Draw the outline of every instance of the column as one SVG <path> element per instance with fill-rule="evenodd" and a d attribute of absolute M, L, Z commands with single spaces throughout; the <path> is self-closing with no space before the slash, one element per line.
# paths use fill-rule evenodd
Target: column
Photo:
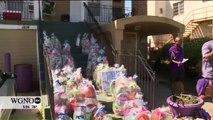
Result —
<path fill-rule="evenodd" d="M 83 3 L 87 1 L 73 1 L 71 0 L 70 3 L 70 22 L 77 22 L 84 21 L 85 15 L 85 8 L 83 4 Z"/>
<path fill-rule="evenodd" d="M 213 25 L 212 27 L 213 23 L 213 18 L 212 20 L 212 24 L 211 25 L 212 29 L 211 30 L 211 35 L 213 39 Z"/>
<path fill-rule="evenodd" d="M 114 46 L 117 51 L 118 49 L 118 52 L 121 51 L 121 42 L 123 39 L 123 29 L 118 29 L 116 30 L 115 31 L 114 42 Z M 121 64 L 120 63 L 121 61 L 119 60 L 121 60 L 120 57 L 121 56 L 118 56 L 116 62 L 117 63 Z"/>
<path fill-rule="evenodd" d="M 83 3 L 85 2 L 88 6 L 87 1 L 81 1 L 81 20 L 79 21 L 84 21 L 85 19 L 85 14 L 88 12 L 85 12 L 85 8 Z"/>
<path fill-rule="evenodd" d="M 33 18 L 34 20 L 38 20 L 39 19 L 39 3 L 40 3 L 41 8 L 40 7 L 41 11 L 42 11 L 42 5 L 41 2 L 38 1 L 32 1 L 33 6 L 34 5 L 34 18 Z M 42 12 L 41 12 L 42 15 Z M 43 16 L 41 15 L 41 16 Z"/>

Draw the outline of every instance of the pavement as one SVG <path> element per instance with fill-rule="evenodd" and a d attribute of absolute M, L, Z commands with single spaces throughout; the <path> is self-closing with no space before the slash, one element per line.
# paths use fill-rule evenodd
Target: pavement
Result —
<path fill-rule="evenodd" d="M 155 108 L 164 106 L 168 106 L 167 105 L 166 101 L 167 97 L 171 95 L 171 91 L 169 87 L 169 86 L 165 80 L 158 78 L 157 79 L 158 81 L 156 83 L 156 95 L 155 99 L 156 97 Z"/>
<path fill-rule="evenodd" d="M 156 101 L 155 108 L 164 106 L 168 106 L 166 102 L 167 97 L 171 95 L 171 91 L 169 85 L 170 83 L 168 77 L 163 76 L 161 75 L 157 75 L 156 80 L 157 80 L 156 85 Z M 194 80 L 189 80 L 184 82 L 185 86 L 185 89 L 186 93 L 192 94 L 193 95 L 197 95 L 196 92 L 195 88 L 196 84 L 196 81 Z M 213 120 L 213 98 L 209 97 L 204 100 L 204 106 L 203 104 L 202 108 L 211 115 L 211 116 Z M 195 119 L 198 120 L 204 120 L 202 119 Z"/>

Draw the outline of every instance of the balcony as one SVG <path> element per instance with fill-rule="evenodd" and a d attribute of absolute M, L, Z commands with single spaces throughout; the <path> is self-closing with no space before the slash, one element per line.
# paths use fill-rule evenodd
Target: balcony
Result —
<path fill-rule="evenodd" d="M 34 3 L 36 2 L 32 1 L 22 1 L 9 0 L 5 1 L 0 1 L 0 19 L 3 20 L 16 20 L 29 21 L 37 19 L 35 17 L 35 12 L 39 13 L 37 11 L 33 11 L 35 10 L 34 7 Z"/>
<path fill-rule="evenodd" d="M 88 3 L 88 7 L 95 18 L 96 18 L 97 22 L 104 24 L 105 23 L 109 23 L 117 19 L 128 17 L 132 16 L 131 8 L 115 7 L 108 5 L 100 5 L 100 3 Z M 95 21 L 93 21 L 91 16 L 89 15 L 87 14 L 89 14 L 87 10 L 85 10 L 85 16 L 84 14 L 85 21 L 90 22 L 88 23 L 92 23 Z"/>

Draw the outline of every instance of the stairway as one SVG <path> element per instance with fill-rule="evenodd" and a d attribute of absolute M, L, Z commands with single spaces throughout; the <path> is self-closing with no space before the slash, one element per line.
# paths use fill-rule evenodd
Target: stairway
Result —
<path fill-rule="evenodd" d="M 84 55 L 83 56 L 81 47 L 77 47 L 75 46 L 76 42 L 76 39 L 79 32 L 81 35 L 86 32 L 86 33 L 90 33 L 90 29 L 86 23 L 82 22 L 61 22 L 47 21 L 43 21 L 41 27 L 42 25 L 42 30 L 45 30 L 47 34 L 47 35 L 51 35 L 51 33 L 54 33 L 58 39 L 59 39 L 62 44 L 64 40 L 68 40 L 70 45 L 71 45 L 71 54 L 74 59 L 76 69 L 77 67 L 81 67 L 82 69 L 82 73 L 85 78 L 86 76 L 86 71 L 88 55 Z"/>
<path fill-rule="evenodd" d="M 183 37 L 188 37 L 192 34 L 193 30 L 195 30 L 198 26 L 199 24 L 195 22 L 191 21 L 185 26 L 185 31 L 183 35 Z"/>
<path fill-rule="evenodd" d="M 189 12 L 188 15 L 186 15 L 182 22 L 185 26 L 186 24 L 185 29 L 185 34 L 184 32 L 183 37 L 190 37 L 195 29 L 198 27 L 200 21 L 201 22 L 209 20 L 212 20 L 213 18 L 213 6 L 205 6 L 207 7 L 203 7 L 195 9 Z"/>
<path fill-rule="evenodd" d="M 71 52 L 74 59 L 75 65 L 76 68 L 81 67 L 82 69 L 82 74 L 84 78 L 87 78 L 86 74 L 86 70 L 87 66 L 88 55 L 86 55 L 82 54 L 82 49 L 83 48 L 74 46 L 71 48 Z"/>

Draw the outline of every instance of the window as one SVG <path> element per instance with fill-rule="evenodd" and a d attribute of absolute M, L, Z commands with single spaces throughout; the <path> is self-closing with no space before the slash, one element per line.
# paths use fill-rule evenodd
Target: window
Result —
<path fill-rule="evenodd" d="M 163 8 L 158 9 L 160 10 L 160 14 L 163 14 Z"/>
<path fill-rule="evenodd" d="M 32 3 L 28 3 L 28 11 L 32 13 L 34 12 L 34 4 Z"/>
<path fill-rule="evenodd" d="M 23 11 L 23 1 L 17 0 L 19 1 L 14 1 L 8 0 L 7 3 L 7 8 L 8 10 L 19 11 Z"/>
<path fill-rule="evenodd" d="M 174 3 L 173 6 L 173 15 L 177 15 L 185 13 L 184 12 L 184 2 L 177 2 L 179 3 Z"/>

